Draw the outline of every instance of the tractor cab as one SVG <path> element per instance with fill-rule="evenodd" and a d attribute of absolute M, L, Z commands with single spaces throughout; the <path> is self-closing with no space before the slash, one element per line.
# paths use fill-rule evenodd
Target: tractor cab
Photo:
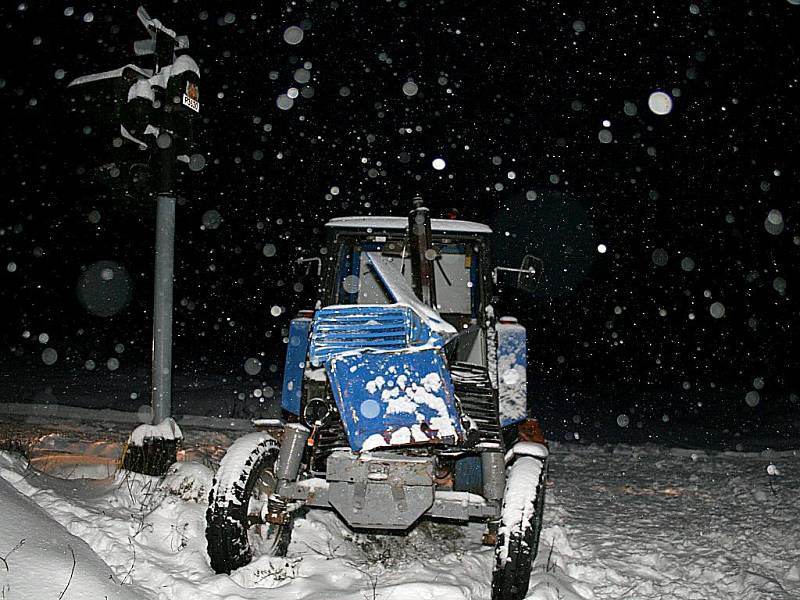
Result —
<path fill-rule="evenodd" d="M 325 304 L 389 304 L 395 300 L 376 272 L 371 254 L 399 273 L 410 287 L 414 286 L 413 250 L 407 234 L 408 220 L 400 217 L 345 217 L 331 220 L 327 225 L 328 243 L 332 256 L 325 262 L 323 296 Z M 476 324 L 490 297 L 490 278 L 485 276 L 490 270 L 488 239 L 491 229 L 485 225 L 463 221 L 432 219 L 431 226 L 432 242 L 424 259 L 430 262 L 435 292 L 435 309 L 444 320 L 459 330 Z"/>

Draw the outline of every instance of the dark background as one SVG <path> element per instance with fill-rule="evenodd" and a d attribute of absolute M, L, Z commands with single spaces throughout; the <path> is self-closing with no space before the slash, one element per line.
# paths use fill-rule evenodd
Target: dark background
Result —
<path fill-rule="evenodd" d="M 353 214 L 405 214 L 412 196 L 420 193 L 438 216 L 455 207 L 463 218 L 488 222 L 497 231 L 496 263 L 516 266 L 527 251 L 545 259 L 545 277 L 536 295 L 505 289 L 499 311 L 516 315 L 529 327 L 531 400 L 550 435 L 563 439 L 673 439 L 731 446 L 758 438 L 776 446 L 798 436 L 798 314 L 800 125 L 799 6 L 785 0 L 725 3 L 653 2 L 622 7 L 603 2 L 297 2 L 280 3 L 178 2 L 147 4 L 149 13 L 191 40 L 190 55 L 200 64 L 202 119 L 196 123 L 196 147 L 209 161 L 203 171 L 181 173 L 176 246 L 174 355 L 179 388 L 219 386 L 219 413 L 254 399 L 253 389 L 278 390 L 288 321 L 314 294 L 290 267 L 296 257 L 318 255 L 326 218 Z M 0 303 L 1 399 L 106 404 L 134 410 L 147 396 L 155 203 L 130 181 L 131 163 L 147 164 L 147 154 L 113 144 L 118 133 L 107 119 L 107 107 L 66 84 L 75 77 L 134 62 L 132 42 L 147 36 L 135 15 L 136 2 L 14 2 L 0 8 L 3 51 L 0 66 Z M 130 277 L 129 301 L 110 317 L 91 314 L 75 295 L 81 275 L 101 260 L 115 261 Z M 305 62 L 311 63 L 308 89 L 285 112 L 275 105 Z M 674 97 L 672 113 L 658 116 L 648 109 L 648 96 L 659 89 Z M 292 24 L 305 29 L 301 44 L 286 44 L 282 33 Z M 256 377 L 244 370 L 247 358 L 258 358 L 264 367 Z M 770 211 L 780 211 L 782 231 L 764 226 Z M 98 168 L 114 161 L 120 173 L 102 176 Z M 57 350 L 56 363 L 44 364 L 44 349 Z M 419 86 L 413 97 L 402 91 L 407 80 Z M 434 157 L 446 160 L 444 171 L 431 168 Z M 724 316 L 711 315 L 714 302 L 724 305 Z M 611 132 L 611 144 L 599 141 L 603 128 Z M 121 365 L 113 371 L 105 365 L 114 356 Z M 128 402 L 127 388 L 140 391 Z"/>

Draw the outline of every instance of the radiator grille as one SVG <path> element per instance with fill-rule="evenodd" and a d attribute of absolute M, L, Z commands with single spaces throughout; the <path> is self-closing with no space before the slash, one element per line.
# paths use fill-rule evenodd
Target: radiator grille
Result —
<path fill-rule="evenodd" d="M 501 442 L 499 413 L 496 393 L 492 388 L 487 369 L 468 364 L 455 362 L 450 364 L 450 371 L 456 394 L 460 402 L 462 411 L 476 422 L 480 435 L 479 442 Z"/>
<path fill-rule="evenodd" d="M 354 305 L 350 306 L 334 306 L 319 310 L 315 316 L 312 329 L 309 357 L 313 364 L 322 364 L 332 356 L 344 352 L 369 349 L 382 350 L 393 350 L 407 347 L 420 340 L 422 326 L 419 320 L 410 308 L 396 305 L 384 306 Z"/>

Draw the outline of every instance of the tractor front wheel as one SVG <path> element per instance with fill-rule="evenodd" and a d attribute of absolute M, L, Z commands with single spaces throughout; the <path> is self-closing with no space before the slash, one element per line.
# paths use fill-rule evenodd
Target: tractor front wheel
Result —
<path fill-rule="evenodd" d="M 492 600 L 521 600 L 527 594 L 533 561 L 536 558 L 543 517 L 546 479 L 546 461 L 535 457 L 519 456 L 509 468 L 495 553 L 495 563 L 492 585 Z"/>
<path fill-rule="evenodd" d="M 282 524 L 259 523 L 264 503 L 275 491 L 277 484 L 275 469 L 280 447 L 277 441 L 267 433 L 259 432 L 246 435 L 234 442 L 226 453 L 215 476 L 209 496 L 209 505 L 206 515 L 206 530 L 207 548 L 211 567 L 218 573 L 228 573 L 252 561 L 255 546 L 260 553 L 275 556 L 285 556 L 290 541 L 292 528 L 291 518 Z"/>

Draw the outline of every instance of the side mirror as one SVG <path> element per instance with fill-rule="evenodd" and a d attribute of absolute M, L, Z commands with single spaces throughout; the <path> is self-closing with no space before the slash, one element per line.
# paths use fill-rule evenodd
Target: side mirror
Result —
<path fill-rule="evenodd" d="M 517 273 L 516 282 L 512 279 L 508 282 L 514 286 L 534 294 L 540 282 L 543 271 L 543 260 L 533 255 L 525 255 L 520 268 L 506 267 L 503 266 L 495 267 L 492 273 L 492 278 L 494 285 L 498 284 L 500 272 Z"/>
<path fill-rule="evenodd" d="M 525 255 L 522 262 L 521 267 L 522 272 L 518 275 L 518 287 L 531 293 L 535 293 L 541 280 L 543 272 L 543 260 L 533 255 Z"/>
<path fill-rule="evenodd" d="M 296 260 L 296 264 L 299 266 L 301 265 L 305 265 L 305 269 L 304 276 L 310 276 L 312 271 L 312 263 L 316 263 L 316 276 L 319 277 L 321 273 L 322 261 L 320 257 L 315 257 L 305 258 L 301 257 Z"/>

